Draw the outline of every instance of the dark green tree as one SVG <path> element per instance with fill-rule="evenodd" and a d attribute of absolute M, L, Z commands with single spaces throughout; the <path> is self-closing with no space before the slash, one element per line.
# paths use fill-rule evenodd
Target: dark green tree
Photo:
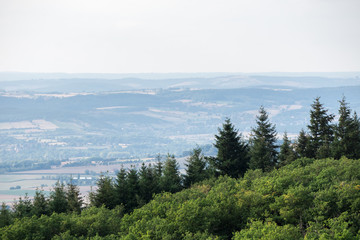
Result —
<path fill-rule="evenodd" d="M 334 158 L 338 159 L 342 157 L 342 156 L 346 156 L 347 158 L 356 159 L 360 158 L 359 152 L 360 150 L 360 129 L 357 117 L 355 113 L 353 117 L 351 115 L 351 110 L 348 103 L 347 104 L 346 100 L 344 96 L 340 102 L 339 115 L 339 119 L 338 123 L 335 127 L 334 132 L 334 141 L 332 146 L 333 154 Z"/>
<path fill-rule="evenodd" d="M 116 199 L 115 201 L 116 203 L 116 205 L 121 205 L 125 206 L 126 205 L 127 197 L 127 187 L 126 174 L 126 170 L 122 167 L 116 176 L 115 187 L 116 196 L 115 194 Z"/>
<path fill-rule="evenodd" d="M 280 147 L 280 152 L 278 158 L 279 162 L 279 166 L 283 166 L 288 164 L 295 160 L 296 158 L 296 156 L 290 141 L 287 136 L 287 132 L 285 132 L 283 138 L 283 142 L 281 146 Z"/>
<path fill-rule="evenodd" d="M 31 201 L 26 192 L 24 199 L 23 200 L 21 196 L 19 199 L 19 200 L 14 203 L 13 208 L 14 213 L 15 217 L 20 218 L 24 217 L 28 217 L 32 216 L 32 210 L 33 206 Z"/>
<path fill-rule="evenodd" d="M 189 187 L 193 184 L 201 181 L 207 178 L 208 176 L 207 168 L 206 167 L 207 163 L 200 147 L 196 147 L 198 148 L 193 149 L 190 156 L 186 161 L 185 166 L 187 167 L 185 176 L 184 177 L 184 187 L 188 188 Z"/>
<path fill-rule="evenodd" d="M 168 154 L 166 161 L 165 161 L 163 170 L 163 174 L 160 180 L 161 180 L 161 189 L 164 191 L 174 193 L 179 191 L 183 188 L 182 187 L 181 183 L 182 181 L 179 170 L 179 165 L 175 158 L 175 156 L 173 155 Z"/>
<path fill-rule="evenodd" d="M 66 196 L 66 191 L 64 185 L 58 181 L 55 185 L 53 190 L 50 194 L 49 202 L 50 212 L 54 212 L 59 213 L 67 212 L 69 208 L 68 202 Z"/>
<path fill-rule="evenodd" d="M 248 145 L 242 140 L 241 136 L 238 132 L 234 127 L 229 118 L 227 118 L 221 129 L 219 127 L 218 131 L 219 131 L 218 135 L 215 135 L 215 142 L 214 146 L 218 149 L 217 158 L 209 158 L 210 162 L 214 167 L 220 175 L 227 175 L 234 178 L 241 176 L 245 173 L 248 168 L 249 157 L 248 152 Z"/>
<path fill-rule="evenodd" d="M 81 211 L 83 204 L 84 203 L 80 193 L 80 190 L 78 186 L 74 185 L 72 181 L 70 181 L 67 185 L 66 193 L 66 197 L 68 204 L 68 211 L 78 213 L 78 215 Z"/>
<path fill-rule="evenodd" d="M 331 156 L 330 145 L 333 140 L 333 127 L 330 122 L 334 119 L 334 115 L 326 113 L 329 111 L 324 108 L 323 103 L 320 103 L 320 97 L 316 97 L 311 107 L 313 108 L 310 111 L 310 123 L 308 126 L 310 133 L 310 146 L 311 150 L 315 155 L 311 157 L 321 158 L 325 158 Z"/>
<path fill-rule="evenodd" d="M 98 207 L 101 207 L 103 204 L 106 208 L 110 209 L 113 209 L 116 205 L 116 193 L 114 185 L 111 177 L 103 175 L 101 175 L 98 180 L 97 183 L 97 188 L 95 192 L 91 192 L 89 195 L 91 205 Z"/>
<path fill-rule="evenodd" d="M 155 167 L 154 169 L 150 163 L 147 167 L 144 162 L 139 171 L 139 205 L 141 206 L 148 202 L 152 199 L 152 195 L 156 192 L 158 187 L 157 186 L 158 184 L 155 171 Z"/>
<path fill-rule="evenodd" d="M 358 117 L 356 112 L 354 112 L 353 116 L 354 126 L 355 124 L 356 133 L 354 134 L 354 138 L 357 139 L 356 142 L 356 147 L 354 147 L 354 156 L 351 158 L 356 159 L 360 159 L 360 119 Z"/>
<path fill-rule="evenodd" d="M 155 180 L 157 184 L 156 183 L 156 188 L 154 193 L 160 193 L 162 191 L 161 186 L 161 181 L 163 170 L 163 165 L 162 158 L 160 154 L 159 153 L 156 157 L 154 166 L 154 170 Z"/>
<path fill-rule="evenodd" d="M 251 169 L 262 169 L 263 171 L 267 171 L 275 167 L 277 162 L 277 154 L 278 156 L 276 141 L 277 141 L 276 136 L 277 134 L 275 129 L 275 125 L 271 124 L 268 118 L 268 115 L 263 106 L 261 106 L 259 110 L 259 114 L 256 118 L 257 127 L 252 129 L 251 138 L 250 137 L 251 148 L 250 153 L 251 157 L 250 160 L 249 165 Z"/>
<path fill-rule="evenodd" d="M 137 207 L 138 207 L 139 199 L 140 186 L 139 185 L 139 178 L 138 173 L 135 167 L 133 166 L 128 172 L 126 178 L 126 193 L 127 193 L 125 209 L 128 213 Z"/>
<path fill-rule="evenodd" d="M 39 217 L 42 215 L 48 215 L 49 213 L 49 204 L 48 199 L 46 199 L 44 192 L 41 190 L 37 189 L 35 193 L 35 195 L 33 201 L 32 215 L 35 215 Z"/>
<path fill-rule="evenodd" d="M 12 218 L 10 210 L 9 210 L 7 205 L 3 202 L 1 206 L 0 213 L 0 228 L 4 227 L 12 223 Z"/>
<path fill-rule="evenodd" d="M 314 155 L 311 149 L 310 142 L 310 136 L 306 134 L 304 130 L 302 129 L 300 132 L 295 145 L 295 150 L 297 157 L 301 157 L 301 158 L 305 157 L 310 158 L 314 157 Z"/>

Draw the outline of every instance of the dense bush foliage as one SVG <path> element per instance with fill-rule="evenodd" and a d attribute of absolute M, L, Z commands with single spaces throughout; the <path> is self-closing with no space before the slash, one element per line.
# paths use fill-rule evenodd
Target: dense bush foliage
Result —
<path fill-rule="evenodd" d="M 90 239 L 143 239 L 301 239 L 360 239 L 360 160 L 351 160 L 344 158 L 339 160 L 329 159 L 317 160 L 301 158 L 281 168 L 265 173 L 260 170 L 249 170 L 243 178 L 237 179 L 226 177 L 206 180 L 180 192 L 174 194 L 164 193 L 156 195 L 154 199 L 147 204 L 129 214 L 124 215 L 121 206 L 111 210 L 104 207 L 97 208 L 93 207 L 82 211 L 81 214 L 73 213 L 55 213 L 50 216 L 28 217 L 17 219 L 10 225 L 0 229 L 0 239 Z"/>

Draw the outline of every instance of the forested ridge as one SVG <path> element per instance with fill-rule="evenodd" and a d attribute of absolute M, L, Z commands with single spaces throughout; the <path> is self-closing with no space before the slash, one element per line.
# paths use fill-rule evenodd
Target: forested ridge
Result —
<path fill-rule="evenodd" d="M 40 189 L 33 200 L 27 198 L 19 199 L 10 211 L 3 203 L 0 214 L 0 239 L 7 239 L 360 239 L 360 161 L 352 159 L 360 159 L 360 124 L 357 115 L 351 111 L 344 97 L 340 102 L 339 119 L 336 124 L 332 123 L 335 116 L 329 113 L 317 97 L 311 107 L 309 124 L 306 131 L 302 130 L 295 142 L 290 141 L 285 132 L 282 145 L 278 146 L 276 126 L 271 123 L 265 109 L 261 106 L 249 141 L 245 141 L 228 118 L 215 136 L 215 147 L 219 150 L 216 157 L 207 157 L 202 154 L 200 148 L 195 148 L 187 160 L 186 173 L 181 176 L 176 158 L 169 154 L 164 162 L 159 155 L 157 162 L 152 165 L 144 165 L 139 169 L 120 169 L 115 179 L 105 175 L 98 180 L 97 189 L 89 194 L 90 203 L 85 206 L 76 186 L 71 183 L 65 186 L 58 182 L 48 198 Z"/>

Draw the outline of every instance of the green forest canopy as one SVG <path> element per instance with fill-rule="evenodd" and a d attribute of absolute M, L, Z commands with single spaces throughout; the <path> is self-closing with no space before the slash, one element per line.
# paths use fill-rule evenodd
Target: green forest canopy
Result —
<path fill-rule="evenodd" d="M 43 215 L 39 217 L 34 216 L 17 219 L 10 225 L 0 229 L 0 239 L 85 239 L 95 237 L 91 239 L 248 239 L 360 239 L 360 161 L 343 158 L 339 160 L 329 159 L 318 160 L 301 158 L 281 168 L 268 172 L 263 172 L 259 170 L 249 170 L 242 178 L 236 179 L 228 177 L 221 177 L 217 179 L 206 180 L 180 192 L 174 194 L 164 193 L 156 195 L 154 199 L 139 209 L 135 209 L 132 213 L 123 215 L 123 208 L 119 206 L 111 210 L 104 207 L 97 208 L 93 207 L 83 210 L 80 214 L 75 213 L 54 213 L 49 216 Z"/>

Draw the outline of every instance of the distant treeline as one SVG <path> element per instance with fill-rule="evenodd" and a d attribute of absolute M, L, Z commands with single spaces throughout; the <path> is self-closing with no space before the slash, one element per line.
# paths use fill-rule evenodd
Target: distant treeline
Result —
<path fill-rule="evenodd" d="M 1 162 L 0 169 L 0 174 L 8 172 L 20 171 L 37 170 L 46 169 L 50 169 L 52 165 L 53 166 L 60 166 L 61 162 L 60 160 L 52 160 L 41 162 L 36 162 L 32 160 L 23 160 L 21 161 L 17 160 L 19 161 L 5 162 Z"/>

